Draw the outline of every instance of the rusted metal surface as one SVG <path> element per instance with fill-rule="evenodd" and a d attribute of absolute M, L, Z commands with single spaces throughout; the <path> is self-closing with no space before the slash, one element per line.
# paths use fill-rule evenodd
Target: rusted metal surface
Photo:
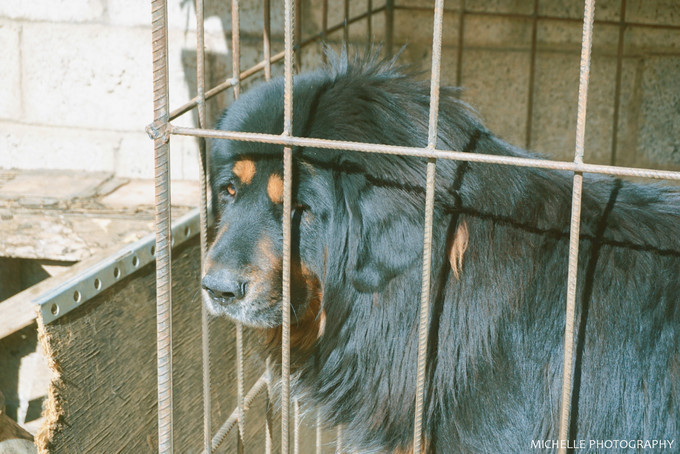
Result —
<path fill-rule="evenodd" d="M 575 173 L 573 183 L 569 251 L 565 332 L 563 373 L 559 433 L 560 444 L 559 453 L 566 454 L 566 450 L 570 419 L 572 382 L 573 354 L 576 295 L 581 208 L 583 180 L 583 173 Z M 582 51 L 581 55 L 575 152 L 574 163 L 583 164 L 587 105 L 590 71 L 592 40 L 594 12 L 594 0 L 586 0 L 583 24 Z"/>
<path fill-rule="evenodd" d="M 33 302 L 39 305 L 43 323 L 48 324 L 86 303 L 92 298 L 156 259 L 157 252 L 154 233 L 116 251 L 112 251 L 106 258 L 98 261 L 91 266 L 62 281 L 60 285 L 50 290 L 42 292 Z M 171 245 L 178 246 L 194 237 L 199 229 L 198 210 L 193 210 L 172 225 L 172 236 Z"/>
<path fill-rule="evenodd" d="M 210 339 L 209 322 L 210 316 L 205 305 L 201 303 L 201 340 L 202 362 L 203 438 L 203 451 L 209 451 L 211 443 L 211 403 L 210 360 Z M 196 0 L 197 42 L 196 56 L 197 76 L 198 119 L 200 128 L 206 128 L 205 71 L 205 42 L 204 19 L 204 0 Z M 201 277 L 203 274 L 203 266 L 208 247 L 208 204 L 207 197 L 208 179 L 206 139 L 199 139 L 199 175 L 201 194 L 199 207 L 200 221 Z"/>
<path fill-rule="evenodd" d="M 158 127 L 158 137 L 154 139 L 155 156 L 156 212 L 156 273 L 157 336 L 158 418 L 158 453 L 173 453 L 172 344 L 171 270 L 171 239 L 169 183 L 170 179 L 169 140 L 167 129 L 169 119 L 168 72 L 167 4 L 165 0 L 152 0 L 153 84 L 154 94 L 154 122 Z"/>
<path fill-rule="evenodd" d="M 420 454 L 422 447 L 422 428 L 426 367 L 426 362 L 429 326 L 432 243 L 432 233 L 436 168 L 436 158 L 428 158 L 427 169 L 423 256 L 422 279 L 418 337 L 417 382 L 416 388 L 413 454 Z M 437 145 L 437 132 L 439 103 L 443 10 L 444 0 L 436 0 L 434 17 L 431 76 L 430 102 L 428 136 L 428 149 L 435 149 Z"/>
<path fill-rule="evenodd" d="M 212 439 L 211 446 L 209 453 L 213 453 L 217 450 L 231 430 L 237 425 L 240 412 L 239 408 L 235 408 L 223 424 L 217 431 Z M 258 379 L 245 396 L 243 410 L 246 412 L 256 397 L 267 387 L 268 379 L 264 373 Z"/>
<path fill-rule="evenodd" d="M 289 450 L 290 372 L 290 311 L 291 295 L 290 282 L 291 260 L 291 242 L 292 180 L 292 148 L 288 146 L 284 148 L 283 163 L 284 182 L 283 187 L 283 226 L 282 301 L 282 339 L 281 390 L 281 454 L 288 454 Z M 291 137 L 293 130 L 293 31 L 294 17 L 293 0 L 285 0 L 284 31 L 285 39 L 284 80 L 284 121 L 282 137 Z"/>
<path fill-rule="evenodd" d="M 264 65 L 264 76 L 267 81 L 271 79 L 271 30 L 271 9 L 270 0 L 264 0 L 263 3 L 263 43 Z"/>
<path fill-rule="evenodd" d="M 244 410 L 244 400 L 245 396 L 244 381 L 244 360 L 243 353 L 244 349 L 243 340 L 244 336 L 242 323 L 236 323 L 236 346 L 237 394 L 238 426 L 237 446 L 237 450 L 240 454 L 243 450 L 246 426 L 246 416 Z M 231 0 L 231 11 L 232 31 L 231 36 L 232 58 L 232 66 L 233 94 L 235 101 L 240 95 L 240 17 L 239 4 L 238 0 Z"/>
<path fill-rule="evenodd" d="M 321 454 L 323 445 L 322 440 L 322 426 L 323 422 L 321 416 L 320 410 L 317 410 L 316 415 L 316 419 L 315 423 L 316 427 L 315 434 L 315 454 Z"/>
<path fill-rule="evenodd" d="M 409 147 L 310 138 L 282 136 L 267 134 L 214 130 L 206 130 L 184 127 L 170 126 L 170 134 L 216 138 L 304 147 L 346 150 L 442 159 L 448 159 L 464 161 L 540 168 L 576 172 L 659 179 L 680 180 L 680 171 L 672 171 L 581 163 L 544 159 L 524 158 L 447 150 L 432 150 L 427 148 Z"/>

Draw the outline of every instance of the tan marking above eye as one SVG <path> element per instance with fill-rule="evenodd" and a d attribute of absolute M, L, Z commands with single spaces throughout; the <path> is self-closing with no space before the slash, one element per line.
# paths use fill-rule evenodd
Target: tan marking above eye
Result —
<path fill-rule="evenodd" d="M 267 193 L 271 201 L 275 203 L 282 203 L 283 199 L 283 181 L 281 177 L 276 174 L 272 174 L 269 178 L 267 186 Z"/>
<path fill-rule="evenodd" d="M 249 184 L 252 180 L 256 172 L 256 168 L 255 164 L 252 160 L 244 159 L 245 160 L 240 160 L 235 163 L 232 170 L 233 174 L 239 178 L 243 184 Z"/>

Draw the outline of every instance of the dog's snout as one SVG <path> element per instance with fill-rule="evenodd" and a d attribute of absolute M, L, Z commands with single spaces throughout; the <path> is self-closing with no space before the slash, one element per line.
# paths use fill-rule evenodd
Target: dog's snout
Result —
<path fill-rule="evenodd" d="M 243 279 L 237 274 L 226 269 L 210 270 L 202 279 L 202 286 L 212 298 L 223 303 L 230 303 L 244 298 L 247 292 L 248 285 L 247 281 Z"/>

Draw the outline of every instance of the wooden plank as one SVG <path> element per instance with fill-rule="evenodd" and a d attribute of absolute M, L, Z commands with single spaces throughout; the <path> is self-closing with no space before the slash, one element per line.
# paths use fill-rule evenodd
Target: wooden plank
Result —
<path fill-rule="evenodd" d="M 57 377 L 51 386 L 47 404 L 46 425 L 35 438 L 42 452 L 74 453 L 79 452 L 154 452 L 156 444 L 156 348 L 154 267 L 150 265 L 106 291 L 80 308 L 41 328 L 42 340 Z M 173 303 L 175 446 L 177 452 L 196 452 L 200 450 L 202 438 L 201 336 L 200 332 L 199 249 L 195 241 L 181 252 L 176 251 L 173 263 Z M 211 324 L 212 390 L 214 431 L 228 417 L 235 405 L 235 339 L 233 323 L 222 319 L 214 319 Z M 250 387 L 263 371 L 263 361 L 257 351 L 257 334 L 249 331 L 246 337 L 246 388 Z M 262 452 L 264 427 L 261 407 L 261 396 L 248 422 L 247 445 L 254 452 Z M 233 452 L 233 435 L 220 452 Z"/>

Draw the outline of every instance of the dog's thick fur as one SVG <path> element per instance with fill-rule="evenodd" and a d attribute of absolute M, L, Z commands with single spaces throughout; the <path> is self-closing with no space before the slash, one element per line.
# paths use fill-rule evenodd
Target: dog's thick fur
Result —
<path fill-rule="evenodd" d="M 432 253 L 432 295 L 423 439 L 430 452 L 518 453 L 531 451 L 531 440 L 557 439 L 562 374 L 572 173 L 441 160 L 437 164 Z M 422 263 L 426 161 L 420 158 L 296 147 L 294 154 L 292 302 L 292 357 L 295 392 L 321 411 L 329 425 L 344 425 L 345 443 L 358 452 L 405 452 L 412 448 L 419 302 Z M 578 281 L 573 404 L 570 440 L 629 440 L 674 439 L 677 448 L 680 426 L 680 191 L 659 185 L 641 185 L 610 178 L 586 175 L 584 183 Z M 218 140 L 212 143 L 211 164 L 212 192 L 219 219 L 217 236 L 208 256 L 204 281 L 206 305 L 214 312 L 266 330 L 275 347 L 280 336 L 282 235 L 282 146 Z M 371 57 L 351 59 L 336 56 L 328 68 L 294 78 L 294 135 L 298 136 L 422 147 L 426 145 L 429 97 L 428 84 L 416 80 L 394 62 Z M 493 136 L 457 98 L 456 90 L 445 88 L 440 103 L 438 148 L 499 155 L 535 157 Z M 281 134 L 283 121 L 283 83 L 279 79 L 245 93 L 219 120 L 219 129 Z"/>

